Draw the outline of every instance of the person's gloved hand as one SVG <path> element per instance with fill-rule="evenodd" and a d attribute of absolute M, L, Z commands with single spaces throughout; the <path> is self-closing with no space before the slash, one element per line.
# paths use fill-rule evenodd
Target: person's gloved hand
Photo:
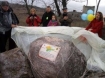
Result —
<path fill-rule="evenodd" d="M 31 19 L 33 19 L 32 15 L 30 18 Z"/>
<path fill-rule="evenodd" d="M 64 18 L 62 19 L 67 20 L 68 18 L 68 16 L 64 16 Z"/>
<path fill-rule="evenodd" d="M 85 37 L 81 36 L 80 35 L 79 39 L 84 42 L 86 42 L 87 41 Z"/>
<path fill-rule="evenodd" d="M 17 25 L 12 24 L 11 26 L 12 28 L 17 27 Z"/>

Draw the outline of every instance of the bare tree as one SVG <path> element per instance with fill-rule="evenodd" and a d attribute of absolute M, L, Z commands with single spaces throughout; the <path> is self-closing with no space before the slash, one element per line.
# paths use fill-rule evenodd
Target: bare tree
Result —
<path fill-rule="evenodd" d="M 57 12 L 60 17 L 61 13 L 59 5 L 61 3 L 63 7 L 67 7 L 67 1 L 70 1 L 68 0 L 54 0 L 54 1 L 57 11 Z M 59 4 L 58 5 L 58 3 L 59 3 Z"/>
<path fill-rule="evenodd" d="M 67 1 L 70 1 L 68 0 L 62 0 L 62 3 L 63 7 L 67 7 Z"/>
<path fill-rule="evenodd" d="M 101 0 L 99 0 L 97 5 L 96 12 L 97 13 L 99 6 Z"/>
<path fill-rule="evenodd" d="M 36 0 L 22 0 L 19 2 L 25 4 L 27 11 L 28 14 L 30 14 L 30 8 L 32 8 L 34 3 Z M 29 3 L 30 3 L 30 4 L 29 5 Z"/>
<path fill-rule="evenodd" d="M 49 4 L 50 6 L 57 7 L 55 9 L 59 16 L 61 15 L 61 13 L 60 9 L 61 7 L 60 8 L 58 3 L 61 3 L 63 7 L 66 7 L 67 5 L 67 1 L 70 1 L 68 0 L 53 0 L 52 4 L 50 1 L 50 5 L 47 1 L 46 3 L 45 0 L 24 0 L 24 3 L 26 7 L 28 15 L 30 11 L 30 8 L 32 8 L 35 1 L 37 1 L 43 3 L 45 7 Z M 28 1 L 32 2 L 30 3 L 30 5 Z M 54 3 L 55 3 L 55 4 L 54 5 Z"/>
<path fill-rule="evenodd" d="M 33 6 L 33 4 L 35 0 L 31 0 L 31 9 Z"/>
<path fill-rule="evenodd" d="M 96 9 L 96 13 L 98 11 L 99 5 L 101 1 L 101 0 L 98 1 L 98 5 L 97 2 L 97 0 L 96 0 L 96 4 L 97 8 Z M 88 5 L 88 0 L 87 0 L 87 4 L 85 5 Z"/>
<path fill-rule="evenodd" d="M 30 13 L 30 10 L 28 4 L 28 0 L 24 0 L 25 4 L 28 14 Z"/>
<path fill-rule="evenodd" d="M 54 0 L 57 11 L 57 12 L 60 17 L 61 13 L 60 8 L 59 8 L 57 0 Z"/>

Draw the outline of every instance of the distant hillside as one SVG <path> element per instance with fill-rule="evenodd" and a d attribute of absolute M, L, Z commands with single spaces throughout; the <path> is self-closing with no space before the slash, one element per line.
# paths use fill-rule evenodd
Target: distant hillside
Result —
<path fill-rule="evenodd" d="M 20 23 L 19 25 L 27 25 L 26 22 L 26 18 L 28 17 L 27 10 L 25 6 L 26 5 L 14 4 L 10 4 L 10 5 L 13 9 L 15 14 L 16 14 L 19 19 Z M 40 8 L 35 6 L 34 7 L 36 10 L 37 15 L 40 16 L 41 19 L 42 15 L 45 11 L 45 9 L 44 8 Z"/>
<path fill-rule="evenodd" d="M 10 4 L 10 6 L 15 10 L 13 11 L 20 10 L 21 10 L 21 12 L 27 13 L 27 9 L 26 9 L 25 5 L 15 4 Z M 36 6 L 33 7 L 36 9 L 37 14 L 41 14 L 38 12 L 42 12 L 40 13 L 45 12 L 45 8 L 41 8 Z"/>

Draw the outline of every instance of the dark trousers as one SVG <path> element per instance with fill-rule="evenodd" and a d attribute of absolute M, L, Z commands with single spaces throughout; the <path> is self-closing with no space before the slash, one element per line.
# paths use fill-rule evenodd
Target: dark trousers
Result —
<path fill-rule="evenodd" d="M 8 31 L 4 33 L 6 34 L 4 34 L 0 32 L 0 53 L 7 51 L 6 50 L 6 43 L 8 47 L 8 50 L 10 50 L 16 47 L 16 46 L 15 42 L 11 39 L 11 30 Z M 9 42 L 9 44 L 7 44 L 7 39 Z"/>

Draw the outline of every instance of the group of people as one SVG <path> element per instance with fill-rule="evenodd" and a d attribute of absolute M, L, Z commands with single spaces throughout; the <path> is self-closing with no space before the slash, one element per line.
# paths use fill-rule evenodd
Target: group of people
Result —
<path fill-rule="evenodd" d="M 12 8 L 9 5 L 8 1 L 3 1 L 1 2 L 0 11 L 0 53 L 5 52 L 6 50 L 6 44 L 8 39 L 9 43 L 9 50 L 15 48 L 16 46 L 14 42 L 11 38 L 11 32 L 12 28 L 16 27 L 19 23 L 19 21 L 17 17 L 14 13 Z M 36 14 L 36 11 L 33 7 L 30 11 L 30 15 L 27 17 L 26 22 L 29 26 L 35 26 L 37 27 L 41 25 L 41 23 L 43 27 L 52 26 L 70 26 L 70 25 L 72 21 L 71 16 L 68 14 L 67 9 L 65 6 L 62 10 L 63 10 L 63 12 L 60 17 L 59 22 L 58 21 L 56 15 L 51 11 L 51 7 L 49 6 L 47 6 L 46 10 L 47 11 L 43 14 L 42 19 Z M 103 20 L 103 16 L 101 12 L 97 12 L 96 15 L 95 19 L 87 26 L 86 30 L 88 30 L 94 33 L 97 33 L 99 36 L 100 37 L 102 36 Z M 60 25 L 59 23 L 60 21 Z"/>
<path fill-rule="evenodd" d="M 43 14 L 42 19 L 37 15 L 36 16 L 36 12 L 35 8 L 33 8 L 30 10 L 30 14 L 26 20 L 26 23 L 30 26 L 40 26 L 42 24 L 43 27 L 52 26 L 70 26 L 70 25 L 72 21 L 71 17 L 70 16 L 67 12 L 67 8 L 65 7 L 61 10 L 63 10 L 63 13 L 60 18 L 58 22 L 57 16 L 52 12 L 52 11 L 50 6 L 47 6 L 46 10 L 47 11 Z M 59 24 L 59 22 L 60 22 L 60 23 Z"/>

